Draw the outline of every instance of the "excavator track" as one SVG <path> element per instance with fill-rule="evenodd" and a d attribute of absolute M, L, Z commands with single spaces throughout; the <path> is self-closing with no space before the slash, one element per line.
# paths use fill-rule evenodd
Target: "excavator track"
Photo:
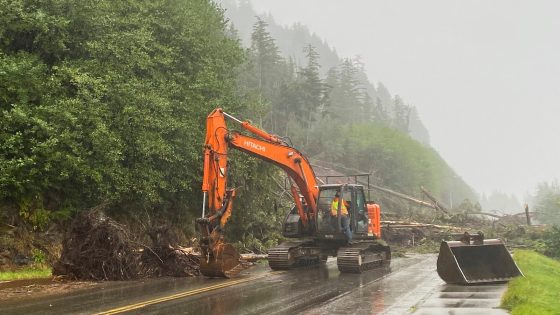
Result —
<path fill-rule="evenodd" d="M 275 270 L 285 270 L 301 266 L 318 264 L 322 262 L 322 258 L 319 254 L 315 255 L 311 254 L 318 252 L 311 242 L 286 242 L 268 250 L 268 256 L 269 266 Z"/>
<path fill-rule="evenodd" d="M 357 243 L 352 243 L 347 246 L 340 248 L 337 253 L 337 263 L 339 271 L 350 273 L 360 273 L 364 271 L 386 265 L 390 264 L 391 255 L 389 246 L 378 243 L 366 242 L 361 242 Z"/>
<path fill-rule="evenodd" d="M 294 262 L 290 260 L 290 256 L 289 253 L 290 247 L 279 246 L 274 248 L 273 248 L 268 251 L 268 259 L 269 265 L 272 269 L 277 270 L 283 270 L 290 269 L 294 263 Z"/>

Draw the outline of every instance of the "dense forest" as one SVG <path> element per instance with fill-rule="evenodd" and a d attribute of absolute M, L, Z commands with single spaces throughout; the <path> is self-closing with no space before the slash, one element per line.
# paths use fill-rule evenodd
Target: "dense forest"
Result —
<path fill-rule="evenodd" d="M 153 2 L 147 1 L 100 2 L 96 1 L 10 1 L 0 2 L 0 140 L 0 194 L 3 217 L 21 219 L 36 227 L 45 227 L 52 220 L 68 217 L 77 211 L 107 202 L 111 213 L 151 213 L 163 217 L 176 218 L 186 226 L 192 225 L 190 219 L 198 214 L 201 176 L 201 145 L 205 115 L 218 104 L 238 113 L 248 107 L 236 94 L 237 69 L 243 64 L 245 55 L 237 40 L 229 37 L 222 12 L 216 5 L 206 0 Z"/>
<path fill-rule="evenodd" d="M 70 218 L 79 211 L 103 204 L 110 215 L 131 220 L 164 220 L 175 223 L 188 234 L 194 233 L 193 218 L 199 216 L 201 207 L 202 149 L 205 116 L 214 108 L 221 107 L 241 118 L 249 119 L 270 132 L 286 137 L 310 158 L 371 173 L 374 183 L 417 196 L 421 184 L 441 198 L 458 204 L 466 198 L 476 200 L 474 193 L 431 147 L 416 110 L 397 95 L 393 95 L 380 83 L 375 86 L 369 82 L 359 58 L 339 58 L 328 45 L 301 25 L 289 29 L 270 24 L 270 17 L 257 17 L 251 26 L 249 39 L 244 41 L 234 21 L 226 18 L 227 10 L 208 0 L 172 1 L 151 1 L 131 0 L 118 2 L 74 1 L 0 0 L 0 217 L 11 225 L 24 225 L 40 230 Z M 231 184 L 241 188 L 230 230 L 231 235 L 245 244 L 267 245 L 277 241 L 280 222 L 289 204 L 279 184 L 280 171 L 268 164 L 234 152 L 232 162 L 233 176 Z M 281 52 L 280 43 L 298 52 L 297 56 Z M 292 34 L 291 40 L 273 36 L 271 29 L 283 34 Z"/>

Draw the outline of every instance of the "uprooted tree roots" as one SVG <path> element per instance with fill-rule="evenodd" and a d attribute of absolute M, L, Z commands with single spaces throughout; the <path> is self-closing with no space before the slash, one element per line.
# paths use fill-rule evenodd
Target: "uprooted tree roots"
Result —
<path fill-rule="evenodd" d="M 199 258 L 193 253 L 191 249 L 181 247 L 176 236 L 169 228 L 163 227 L 156 227 L 147 232 L 152 242 L 152 246 L 143 251 L 141 259 L 145 267 L 144 274 L 151 276 L 173 276 L 177 277 L 186 276 L 196 276 L 200 274 L 199 269 Z"/>
<path fill-rule="evenodd" d="M 78 279 L 105 280 L 126 280 L 154 276 L 194 276 L 199 274 L 199 264 L 198 257 L 191 252 L 179 246 L 176 238 L 170 230 L 162 227 L 156 228 L 147 232 L 152 242 L 150 247 L 135 240 L 124 226 L 106 216 L 99 209 L 93 209 L 82 213 L 75 218 L 64 238 L 62 252 L 59 261 L 54 264 L 53 274 L 66 276 Z"/>

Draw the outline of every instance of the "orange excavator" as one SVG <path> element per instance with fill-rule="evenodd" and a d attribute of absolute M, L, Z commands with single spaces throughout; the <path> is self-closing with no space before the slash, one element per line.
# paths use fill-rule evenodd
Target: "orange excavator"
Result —
<path fill-rule="evenodd" d="M 218 108 L 211 112 L 207 118 L 206 135 L 204 149 L 203 202 L 202 217 L 196 220 L 201 234 L 200 246 L 202 254 L 200 268 L 202 274 L 211 277 L 233 277 L 245 268 L 240 262 L 240 256 L 236 249 L 224 240 L 224 229 L 231 215 L 236 191 L 227 187 L 228 171 L 228 149 L 235 149 L 274 164 L 285 171 L 290 181 L 292 194 L 295 206 L 286 214 L 282 229 L 283 236 L 293 239 L 268 250 L 268 260 L 271 268 L 277 270 L 290 269 L 297 266 L 324 263 L 329 256 L 336 256 L 338 268 L 341 272 L 353 272 L 357 273 L 389 263 L 391 257 L 390 248 L 381 240 L 380 211 L 379 205 L 366 201 L 363 185 L 346 183 L 319 185 L 311 164 L 305 156 L 282 138 L 262 130 L 247 121 L 242 121 Z M 228 129 L 226 118 L 240 125 L 242 129 L 251 135 Z M 343 202 L 332 203 L 335 197 L 341 198 Z"/>

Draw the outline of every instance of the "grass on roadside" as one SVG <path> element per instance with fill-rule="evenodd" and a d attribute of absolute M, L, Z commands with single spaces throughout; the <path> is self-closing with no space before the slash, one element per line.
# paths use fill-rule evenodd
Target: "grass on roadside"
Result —
<path fill-rule="evenodd" d="M 517 250 L 514 254 L 514 259 L 525 276 L 517 278 L 509 282 L 507 290 L 502 299 L 502 307 L 511 311 L 513 315 L 531 315 L 560 314 L 560 262 L 532 251 L 524 250 Z"/>
<path fill-rule="evenodd" d="M 0 281 L 17 280 L 25 279 L 44 278 L 51 277 L 52 273 L 50 268 L 42 268 L 31 267 L 25 268 L 20 270 L 0 272 Z"/>

